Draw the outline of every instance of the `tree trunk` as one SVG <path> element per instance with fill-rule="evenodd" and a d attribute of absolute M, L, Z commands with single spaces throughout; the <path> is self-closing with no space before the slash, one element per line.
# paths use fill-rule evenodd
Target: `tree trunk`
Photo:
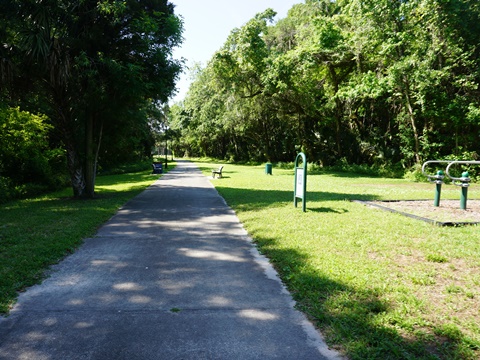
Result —
<path fill-rule="evenodd" d="M 83 170 L 82 162 L 80 159 L 72 129 L 71 128 L 73 122 L 69 121 L 71 115 L 68 111 L 64 110 L 67 106 L 57 106 L 57 124 L 61 131 L 63 143 L 64 143 L 67 157 L 67 165 L 70 176 L 73 193 L 74 197 L 78 198 L 80 197 L 84 197 L 85 193 L 85 180 Z"/>
<path fill-rule="evenodd" d="M 95 166 L 94 163 L 95 158 L 93 142 L 93 136 L 94 120 L 92 115 L 88 114 L 86 119 L 85 144 L 85 181 L 86 185 L 85 192 L 84 196 L 88 198 L 93 198 L 94 196 L 95 177 L 94 170 Z"/>
<path fill-rule="evenodd" d="M 97 172 L 98 160 L 100 149 L 102 139 L 103 135 L 103 119 L 101 122 L 99 135 L 97 143 L 97 145 L 94 162 L 93 179 L 94 184 L 95 184 Z"/>
<path fill-rule="evenodd" d="M 75 198 L 84 197 L 85 193 L 85 187 L 86 187 L 84 179 L 83 169 L 80 162 L 78 158 L 78 153 L 71 144 L 67 144 L 66 148 L 67 152 L 67 159 L 68 167 L 70 174 L 73 193 Z"/>
<path fill-rule="evenodd" d="M 336 96 L 335 101 L 335 115 L 334 113 L 335 121 L 336 144 L 337 148 L 337 155 L 339 159 L 343 156 L 342 145 L 341 129 L 342 113 L 342 108 L 340 100 Z M 334 90 L 335 95 L 338 93 L 340 80 L 338 79 L 336 71 L 334 66 L 330 63 L 328 66 L 332 83 Z"/>
<path fill-rule="evenodd" d="M 415 162 L 418 164 L 422 163 L 421 162 L 420 155 L 420 143 L 418 129 L 417 129 L 415 117 L 413 109 L 411 102 L 409 91 L 409 85 L 407 80 L 406 85 L 406 87 L 404 95 L 405 95 L 406 103 L 409 117 L 413 132 L 414 136 L 414 152 Z"/>

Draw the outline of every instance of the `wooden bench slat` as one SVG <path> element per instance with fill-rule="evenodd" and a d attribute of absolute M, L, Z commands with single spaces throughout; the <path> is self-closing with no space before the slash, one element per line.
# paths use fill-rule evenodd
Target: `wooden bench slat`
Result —
<path fill-rule="evenodd" d="M 223 166 L 221 166 L 217 169 L 213 169 L 212 172 L 212 177 L 215 178 L 215 175 L 218 175 L 218 178 L 222 178 L 222 176 Z"/>

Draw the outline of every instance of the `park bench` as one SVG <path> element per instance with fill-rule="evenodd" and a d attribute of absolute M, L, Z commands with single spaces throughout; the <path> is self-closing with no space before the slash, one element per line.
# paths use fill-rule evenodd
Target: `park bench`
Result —
<path fill-rule="evenodd" d="M 218 178 L 222 178 L 222 174 L 223 166 L 221 166 L 217 169 L 213 169 L 212 172 L 212 177 L 215 178 L 215 175 L 218 175 Z"/>
<path fill-rule="evenodd" d="M 152 164 L 153 170 L 152 174 L 162 174 L 163 172 L 163 166 L 161 162 L 155 162 Z"/>

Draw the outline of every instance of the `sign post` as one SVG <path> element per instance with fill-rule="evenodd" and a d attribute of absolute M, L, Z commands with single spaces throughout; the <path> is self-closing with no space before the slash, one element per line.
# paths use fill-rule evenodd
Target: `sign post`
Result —
<path fill-rule="evenodd" d="M 295 163 L 295 170 L 294 193 L 294 204 L 297 208 L 297 202 L 299 198 L 302 199 L 302 208 L 303 212 L 306 212 L 306 195 L 307 173 L 307 164 L 306 157 L 304 153 L 299 153 L 296 158 Z M 302 167 L 299 167 L 299 163 L 300 159 L 302 162 Z"/>

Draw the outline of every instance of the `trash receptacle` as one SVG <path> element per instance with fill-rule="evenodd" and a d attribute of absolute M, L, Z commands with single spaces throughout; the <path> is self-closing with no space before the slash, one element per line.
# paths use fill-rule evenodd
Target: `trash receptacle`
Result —
<path fill-rule="evenodd" d="M 271 163 L 267 163 L 265 166 L 265 173 L 268 174 L 272 175 L 272 165 Z"/>

